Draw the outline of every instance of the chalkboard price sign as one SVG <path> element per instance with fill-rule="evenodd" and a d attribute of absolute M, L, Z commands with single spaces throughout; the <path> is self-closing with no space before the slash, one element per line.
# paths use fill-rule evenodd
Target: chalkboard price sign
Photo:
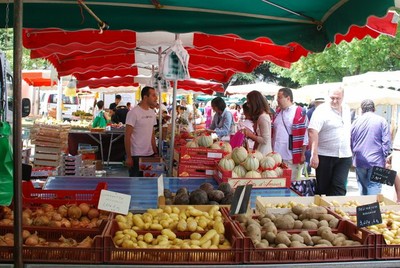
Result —
<path fill-rule="evenodd" d="M 357 219 L 357 226 L 360 227 L 364 227 L 382 223 L 382 219 L 380 209 L 379 202 L 369 204 L 356 207 Z"/>
<path fill-rule="evenodd" d="M 371 181 L 389 185 L 389 186 L 393 186 L 397 172 L 393 170 L 387 169 L 382 167 L 374 166 L 372 170 L 372 173 L 370 179 Z"/>

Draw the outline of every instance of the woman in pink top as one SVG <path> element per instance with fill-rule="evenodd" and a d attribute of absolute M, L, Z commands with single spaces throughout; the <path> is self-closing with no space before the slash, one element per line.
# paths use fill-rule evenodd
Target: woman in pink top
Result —
<path fill-rule="evenodd" d="M 205 107 L 204 110 L 204 115 L 206 119 L 205 122 L 206 126 L 204 127 L 207 129 L 209 128 L 212 122 L 212 112 L 211 101 L 209 101 Z"/>
<path fill-rule="evenodd" d="M 249 138 L 255 142 L 254 147 L 264 155 L 272 152 L 271 133 L 271 118 L 269 113 L 270 109 L 269 105 L 266 99 L 260 92 L 256 91 L 252 91 L 247 94 L 247 103 L 249 107 L 252 120 L 254 124 L 255 133 L 248 131 L 244 130 L 244 134 Z"/>

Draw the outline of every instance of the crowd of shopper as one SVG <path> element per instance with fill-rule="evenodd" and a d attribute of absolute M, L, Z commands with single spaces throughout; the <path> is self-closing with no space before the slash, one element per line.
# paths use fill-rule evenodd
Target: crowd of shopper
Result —
<path fill-rule="evenodd" d="M 196 103 L 188 105 L 185 100 L 180 101 L 176 107 L 177 114 L 176 123 L 187 127 L 183 130 L 213 133 L 221 140 L 228 140 L 239 129 L 247 139 L 248 150 L 257 150 L 265 155 L 273 151 L 280 153 L 285 164 L 292 169 L 292 180 L 298 179 L 302 171 L 310 174 L 314 168 L 316 179 L 315 194 L 334 195 L 346 195 L 347 181 L 350 168 L 354 165 L 361 195 L 377 194 L 381 192 L 382 185 L 370 180 L 373 166 L 388 167 L 391 142 L 389 125 L 384 118 L 376 114 L 374 102 L 368 99 L 361 103 L 361 116 L 354 120 L 349 107 L 343 102 L 345 91 L 341 88 L 329 90 L 329 99 L 317 98 L 309 105 L 307 109 L 295 103 L 292 90 L 288 88 L 281 88 L 276 95 L 277 108 L 275 112 L 265 97 L 259 91 L 253 91 L 247 94 L 247 101 L 241 105 L 234 103 L 227 105 L 223 98 L 217 97 L 207 102 Z M 98 111 L 96 116 L 104 117 L 104 121 L 111 122 L 116 121 L 126 123 L 126 152 L 133 158 L 128 158 L 127 163 L 131 169 L 130 176 L 138 176 L 138 156 L 151 156 L 157 153 L 153 133 L 153 127 L 158 125 L 156 119 L 160 108 L 163 126 L 171 122 L 172 105 L 158 104 L 154 88 L 148 87 L 142 92 L 142 101 L 133 108 L 121 104 L 121 96 L 117 95 L 114 102 L 110 106 L 108 111 L 104 110 L 104 101 L 97 102 Z M 395 185 L 400 200 L 400 181 L 397 175 Z M 123 119 L 116 119 L 122 114 Z M 143 121 L 150 122 L 142 125 Z M 146 136 L 146 141 L 142 140 Z"/>

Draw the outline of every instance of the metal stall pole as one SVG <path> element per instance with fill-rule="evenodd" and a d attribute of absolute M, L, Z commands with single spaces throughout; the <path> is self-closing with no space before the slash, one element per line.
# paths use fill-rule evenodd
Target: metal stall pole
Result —
<path fill-rule="evenodd" d="M 158 149 L 159 153 L 158 153 L 161 158 L 162 155 L 162 149 L 163 141 L 162 137 L 163 131 L 162 126 L 162 117 L 161 102 L 162 98 L 161 81 L 160 79 L 157 79 L 157 85 L 159 93 L 159 102 L 160 106 L 159 111 L 159 136 Z M 160 74 L 160 69 L 162 58 L 162 49 L 161 45 L 158 49 L 158 64 L 159 76 Z M 154 76 L 154 68 L 153 70 L 153 78 Z"/>
<path fill-rule="evenodd" d="M 22 157 L 22 129 L 21 125 L 22 111 L 22 94 L 21 90 L 22 82 L 22 36 L 23 14 L 23 0 L 14 0 L 14 40 L 13 63 L 13 72 L 14 76 L 13 91 L 13 150 L 14 164 L 13 168 L 14 186 L 14 262 L 14 266 L 18 268 L 23 267 L 22 250 L 23 239 L 22 238 Z"/>
<path fill-rule="evenodd" d="M 57 86 L 58 92 L 57 103 L 56 114 L 56 118 L 57 120 L 62 121 L 62 104 L 63 98 L 62 81 L 62 77 L 60 77 L 60 79 L 58 81 L 58 88 Z"/>
<path fill-rule="evenodd" d="M 171 178 L 172 177 L 173 169 L 174 149 L 175 136 L 176 124 L 176 104 L 177 82 L 178 84 L 177 80 L 174 80 L 173 89 L 173 95 L 172 114 L 172 130 L 170 144 L 169 166 L 168 173 L 168 174 Z"/>

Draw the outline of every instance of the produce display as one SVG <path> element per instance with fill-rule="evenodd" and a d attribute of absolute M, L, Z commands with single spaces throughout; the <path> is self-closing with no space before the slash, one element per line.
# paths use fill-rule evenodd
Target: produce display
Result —
<path fill-rule="evenodd" d="M 22 222 L 23 226 L 45 226 L 57 228 L 95 228 L 100 226 L 103 220 L 107 219 L 109 217 L 108 213 L 102 212 L 86 203 L 81 203 L 78 205 L 64 205 L 57 208 L 50 204 L 43 204 L 36 208 L 24 208 L 22 214 Z M 13 221 L 14 217 L 13 212 L 9 207 L 0 207 L 0 226 L 13 226 Z"/>
<path fill-rule="evenodd" d="M 88 248 L 92 247 L 93 243 L 93 239 L 88 236 L 83 240 L 79 242 L 72 238 L 65 238 L 62 234 L 57 241 L 49 241 L 42 237 L 37 234 L 37 232 L 32 233 L 27 230 L 23 230 L 22 235 L 23 242 L 23 246 L 28 246 L 51 247 L 69 247 Z M 14 233 L 7 233 L 4 235 L 0 235 L 0 246 L 14 246 Z"/>
<path fill-rule="evenodd" d="M 213 185 L 209 183 L 203 183 L 199 188 L 189 193 L 189 191 L 184 187 L 180 188 L 174 195 L 169 189 L 164 190 L 165 201 L 166 205 L 190 205 L 226 205 L 231 204 L 233 197 L 234 193 L 234 189 L 227 183 L 221 183 L 218 187 L 218 189 L 214 189 Z"/>
<path fill-rule="evenodd" d="M 262 153 L 256 150 L 253 152 L 248 152 L 246 148 L 242 147 L 235 147 L 231 153 L 227 155 L 218 162 L 218 166 L 222 168 L 225 171 L 232 171 L 230 178 L 271 178 L 283 176 L 283 169 L 288 167 L 283 163 L 282 164 L 282 159 L 279 153 L 272 152 L 264 156 Z"/>
<path fill-rule="evenodd" d="M 129 212 L 127 216 L 119 215 L 115 216 L 120 230 L 115 233 L 113 240 L 116 245 L 125 248 L 162 248 L 185 249 L 225 249 L 230 248 L 230 242 L 224 237 L 225 229 L 223 218 L 218 206 L 214 206 L 207 211 L 202 211 L 190 206 L 183 210 L 176 207 L 167 206 L 163 209 L 149 209 L 145 214 L 133 214 Z M 185 239 L 179 237 L 179 232 L 191 232 L 189 238 Z M 158 231 L 161 233 L 155 233 L 150 231 Z"/>
<path fill-rule="evenodd" d="M 53 125 L 53 126 L 57 125 L 66 126 L 70 126 L 71 128 L 78 129 L 90 129 L 92 125 L 92 120 L 86 120 L 84 119 L 68 121 L 60 121 L 55 119 L 51 117 L 45 117 L 37 119 L 36 119 L 34 123 L 37 124 Z"/>

